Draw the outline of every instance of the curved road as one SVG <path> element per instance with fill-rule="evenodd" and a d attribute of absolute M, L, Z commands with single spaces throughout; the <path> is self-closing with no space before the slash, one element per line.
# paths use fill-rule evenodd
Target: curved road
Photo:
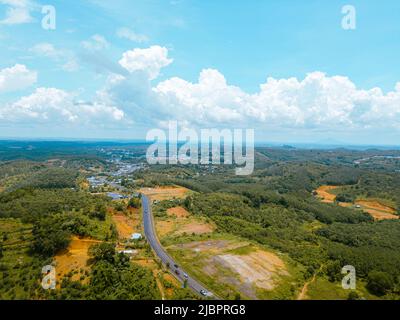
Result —
<path fill-rule="evenodd" d="M 181 266 L 176 267 L 174 266 L 178 265 L 167 253 L 161 245 L 157 237 L 155 230 L 153 217 L 151 209 L 151 202 L 148 196 L 142 194 L 142 203 L 143 215 L 144 229 L 145 235 L 150 245 L 162 262 L 165 265 L 169 264 L 169 269 L 179 281 L 183 283 L 187 279 L 187 287 L 191 288 L 195 292 L 204 296 L 201 292 L 202 291 L 209 294 L 208 296 L 215 296 L 210 293 L 205 287 L 195 280 L 190 277 L 186 279 L 183 275 L 187 273 L 179 267 Z"/>

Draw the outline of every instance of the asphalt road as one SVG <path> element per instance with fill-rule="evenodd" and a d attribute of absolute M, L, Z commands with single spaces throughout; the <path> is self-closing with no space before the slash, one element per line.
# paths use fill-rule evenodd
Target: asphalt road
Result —
<path fill-rule="evenodd" d="M 169 264 L 169 268 L 176 278 L 183 283 L 186 279 L 187 281 L 187 286 L 197 293 L 197 294 L 201 294 L 202 289 L 207 293 L 211 293 L 197 281 L 189 276 L 187 279 L 184 277 L 185 272 L 167 253 L 161 245 L 157 237 L 155 230 L 153 216 L 151 209 L 151 201 L 146 195 L 142 194 L 142 203 L 143 215 L 144 229 L 145 235 L 150 245 L 162 262 L 165 265 Z M 214 298 L 216 296 L 212 295 Z"/>

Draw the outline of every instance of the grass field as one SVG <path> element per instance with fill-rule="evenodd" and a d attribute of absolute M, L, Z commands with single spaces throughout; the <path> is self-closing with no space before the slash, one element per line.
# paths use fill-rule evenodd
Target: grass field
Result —
<path fill-rule="evenodd" d="M 308 285 L 307 293 L 305 299 L 314 300 L 347 300 L 351 290 L 346 290 L 342 288 L 341 283 L 337 282 L 333 283 L 329 281 L 325 277 L 317 276 L 315 280 Z M 378 300 L 379 298 L 369 293 L 365 288 L 365 283 L 358 281 L 357 284 L 356 291 L 359 296 L 360 297 L 367 300 Z"/>

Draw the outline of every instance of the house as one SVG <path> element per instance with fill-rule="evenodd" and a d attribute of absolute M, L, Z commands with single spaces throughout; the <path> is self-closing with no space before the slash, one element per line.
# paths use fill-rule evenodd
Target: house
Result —
<path fill-rule="evenodd" d="M 118 252 L 124 254 L 125 254 L 130 256 L 135 255 L 139 252 L 136 250 L 122 250 Z"/>
<path fill-rule="evenodd" d="M 119 200 L 124 199 L 124 196 L 121 195 L 117 193 L 108 192 L 110 193 L 107 193 L 107 196 L 111 198 L 113 200 Z"/>
<path fill-rule="evenodd" d="M 137 240 L 135 241 L 140 240 L 142 239 L 142 235 L 139 233 L 135 233 L 131 235 L 131 240 Z"/>

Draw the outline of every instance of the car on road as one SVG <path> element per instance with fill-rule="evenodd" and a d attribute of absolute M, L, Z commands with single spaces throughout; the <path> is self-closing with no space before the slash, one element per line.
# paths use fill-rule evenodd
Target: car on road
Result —
<path fill-rule="evenodd" d="M 174 264 L 174 267 L 178 269 L 180 267 L 176 264 Z"/>
<path fill-rule="evenodd" d="M 183 274 L 184 278 L 188 279 L 190 277 L 185 273 Z"/>
<path fill-rule="evenodd" d="M 204 290 L 200 290 L 200 294 L 204 295 L 202 296 L 207 296 L 208 292 L 207 294 L 207 291 Z"/>
<path fill-rule="evenodd" d="M 175 270 L 175 272 L 177 275 L 181 275 L 180 274 L 179 270 Z"/>

